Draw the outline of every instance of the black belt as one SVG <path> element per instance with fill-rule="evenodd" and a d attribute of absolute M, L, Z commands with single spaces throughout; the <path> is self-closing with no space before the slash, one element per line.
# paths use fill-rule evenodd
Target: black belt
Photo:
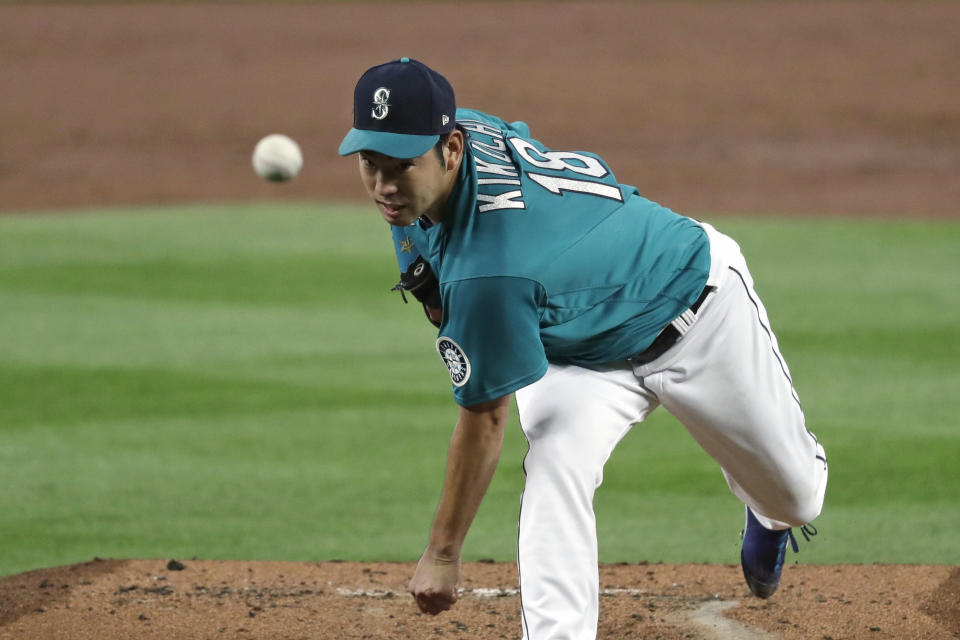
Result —
<path fill-rule="evenodd" d="M 671 323 L 665 327 L 646 350 L 638 354 L 627 359 L 630 362 L 635 365 L 639 365 L 646 364 L 655 360 L 676 344 L 682 335 L 680 331 Z M 706 285 L 697 300 L 690 306 L 689 310 L 696 314 L 706 299 L 716 288 Z"/>

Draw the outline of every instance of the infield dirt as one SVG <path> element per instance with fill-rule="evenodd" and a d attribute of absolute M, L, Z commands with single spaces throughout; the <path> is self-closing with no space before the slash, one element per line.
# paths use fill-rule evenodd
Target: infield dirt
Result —
<path fill-rule="evenodd" d="M 362 71 L 373 64 L 405 55 L 427 61 L 452 80 L 460 105 L 530 122 L 533 134 L 555 149 L 588 149 L 604 156 L 622 181 L 681 213 L 786 213 L 956 216 L 960 211 L 960 81 L 958 77 L 960 5 L 947 2 L 467 3 L 264 5 L 0 6 L 0 121 L 4 125 L 0 150 L 0 211 L 122 204 L 253 199 L 362 199 L 354 162 L 337 157 L 336 147 L 352 122 L 352 87 Z M 288 133 L 304 147 L 303 175 L 282 189 L 255 179 L 249 158 L 257 139 L 270 132 Z"/>
<path fill-rule="evenodd" d="M 336 156 L 336 145 L 350 125 L 352 83 L 367 66 L 402 55 L 420 58 L 450 77 L 462 104 L 531 123 L 534 134 L 554 148 L 588 149 L 604 155 L 622 181 L 680 212 L 956 217 L 960 212 L 959 3 L 577 3 L 557 4 L 421 4 L 34 6 L 0 6 L 0 124 L 0 212 L 148 204 L 258 200 L 357 200 L 363 197 L 353 162 Z M 227 562 L 184 559 L 185 570 L 169 570 L 165 560 L 100 560 L 0 579 L 0 639 L 165 638 L 519 638 L 521 626 L 514 566 L 474 564 L 465 567 L 465 595 L 453 611 L 435 618 L 419 615 L 403 589 L 413 567 L 393 564 Z M 749 599 L 737 566 L 634 564 L 602 567 L 601 638 L 960 638 L 960 569 L 942 566 L 789 566 L 780 592 L 768 601 Z M 257 180 L 249 163 L 253 144 L 271 131 L 289 134 L 304 147 L 305 170 L 294 182 L 280 186 Z"/>

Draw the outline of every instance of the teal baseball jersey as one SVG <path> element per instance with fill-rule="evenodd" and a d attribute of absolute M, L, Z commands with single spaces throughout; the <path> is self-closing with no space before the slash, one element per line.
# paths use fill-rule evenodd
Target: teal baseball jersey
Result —
<path fill-rule="evenodd" d="M 630 357 L 645 350 L 665 326 L 696 301 L 706 283 L 710 266 L 709 242 L 700 224 L 640 196 L 636 188 L 619 184 L 607 164 L 594 153 L 551 150 L 531 137 L 526 123 L 506 121 L 474 110 L 457 109 L 457 125 L 469 135 L 457 183 L 441 222 L 431 226 L 422 220 L 408 227 L 393 227 L 394 240 L 401 272 L 420 254 L 428 261 L 439 279 L 444 314 L 436 346 L 450 372 L 455 400 L 464 407 L 491 400 L 520 389 L 543 376 L 549 362 L 590 366 Z"/>

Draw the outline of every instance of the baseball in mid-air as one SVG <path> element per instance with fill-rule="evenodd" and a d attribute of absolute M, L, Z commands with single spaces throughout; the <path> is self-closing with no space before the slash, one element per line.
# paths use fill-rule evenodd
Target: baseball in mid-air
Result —
<path fill-rule="evenodd" d="M 252 164 L 257 174 L 268 181 L 283 182 L 290 180 L 299 173 L 303 164 L 302 152 L 298 144 L 291 138 L 282 134 L 270 134 L 261 139 L 256 145 L 252 157 Z"/>

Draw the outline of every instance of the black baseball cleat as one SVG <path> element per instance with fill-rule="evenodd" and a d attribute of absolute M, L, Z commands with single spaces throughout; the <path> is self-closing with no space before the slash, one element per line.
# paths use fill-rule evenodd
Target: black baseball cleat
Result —
<path fill-rule="evenodd" d="M 788 539 L 794 552 L 798 553 L 798 546 L 791 529 L 781 530 L 770 530 L 763 527 L 748 507 L 746 511 L 746 523 L 742 535 L 741 564 L 744 577 L 751 592 L 757 597 L 766 599 L 773 595 L 779 587 Z M 817 533 L 816 528 L 808 524 L 800 529 L 806 540 Z"/>

